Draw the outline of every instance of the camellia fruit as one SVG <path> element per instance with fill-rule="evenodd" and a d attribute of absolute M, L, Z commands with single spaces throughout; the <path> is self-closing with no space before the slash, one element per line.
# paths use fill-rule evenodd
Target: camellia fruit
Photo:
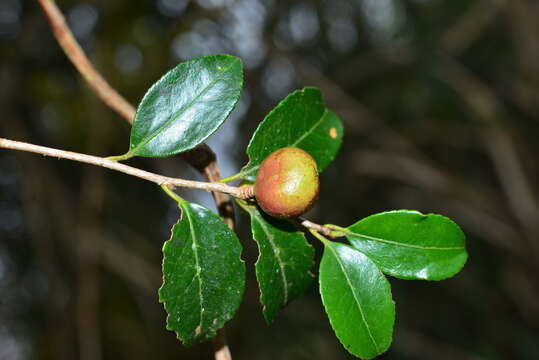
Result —
<path fill-rule="evenodd" d="M 254 187 L 254 192 L 257 202 L 264 212 L 275 217 L 284 218 L 297 217 L 309 210 L 317 198 L 319 191 L 319 182 L 317 165 L 314 159 L 305 151 L 294 147 L 286 147 L 275 151 L 265 158 L 259 168 Z"/>

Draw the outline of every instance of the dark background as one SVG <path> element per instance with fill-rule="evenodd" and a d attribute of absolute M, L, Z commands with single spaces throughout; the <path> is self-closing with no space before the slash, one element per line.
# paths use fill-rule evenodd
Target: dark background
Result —
<path fill-rule="evenodd" d="M 337 0 L 315 1 L 210 0 L 109 1 L 58 1 L 76 36 L 97 67 L 117 90 L 135 105 L 153 82 L 180 61 L 207 54 L 229 53 L 241 56 L 245 65 L 245 92 L 233 116 L 208 142 L 217 153 L 223 176 L 233 175 L 246 161 L 245 146 L 264 115 L 292 90 L 308 86 L 320 86 L 328 106 L 341 116 L 345 125 L 344 144 L 336 161 L 323 173 L 321 198 L 308 217 L 315 221 L 346 226 L 371 213 L 394 209 L 409 209 L 446 214 L 461 225 L 468 237 L 469 262 L 458 276 L 440 283 L 390 279 L 398 309 L 393 345 L 384 359 L 539 359 L 539 307 L 539 208 L 537 196 L 539 115 L 539 2 L 530 0 Z M 160 278 L 161 247 L 178 215 L 176 205 L 151 183 L 100 168 L 23 153 L 0 150 L 0 359 L 212 359 L 210 343 L 185 349 L 165 327 L 165 312 L 156 299 Z M 127 150 L 130 126 L 96 98 L 60 50 L 36 1 L 0 0 L 0 136 L 57 148 L 105 156 L 121 154 Z M 244 215 L 238 215 L 238 224 L 249 272 L 245 298 L 235 319 L 226 326 L 234 359 L 351 359 L 333 335 L 320 302 L 316 281 L 305 295 L 293 302 L 269 328 L 263 321 L 252 267 L 258 255 Z M 180 158 L 154 160 L 134 159 L 129 164 L 172 176 L 200 179 Z M 182 196 L 212 207 L 210 196 L 198 191 L 182 191 Z"/>

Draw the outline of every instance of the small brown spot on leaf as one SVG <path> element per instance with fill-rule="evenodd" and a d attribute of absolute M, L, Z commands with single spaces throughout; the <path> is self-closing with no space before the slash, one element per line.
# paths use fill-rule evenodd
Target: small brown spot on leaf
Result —
<path fill-rule="evenodd" d="M 336 139 L 338 134 L 337 135 L 337 131 L 336 129 L 332 127 L 331 129 L 330 127 L 329 134 L 332 139 Z"/>

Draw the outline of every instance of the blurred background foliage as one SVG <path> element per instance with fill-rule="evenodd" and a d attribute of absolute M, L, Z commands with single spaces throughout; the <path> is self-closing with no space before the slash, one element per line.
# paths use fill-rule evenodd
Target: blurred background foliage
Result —
<path fill-rule="evenodd" d="M 76 36 L 97 67 L 118 91 L 136 105 L 151 83 L 180 61 L 207 54 L 228 53 L 240 56 L 245 64 L 245 92 L 233 116 L 208 142 L 217 153 L 223 176 L 234 174 L 246 161 L 245 146 L 264 115 L 292 90 L 306 86 L 320 86 L 327 103 L 345 122 L 345 141 L 339 157 L 322 176 L 321 198 L 308 217 L 316 221 L 346 226 L 371 213 L 400 208 L 442 213 L 460 223 L 468 237 L 469 262 L 457 277 L 439 283 L 390 280 L 398 309 L 394 343 L 384 359 L 539 359 L 539 228 L 537 138 L 539 131 L 539 3 L 531 0 L 360 0 L 289 1 L 237 0 L 57 1 Z M 178 215 L 177 207 L 153 184 L 98 168 L 26 154 L 0 150 L 0 359 L 212 359 L 210 343 L 185 349 L 165 327 L 165 312 L 156 299 L 160 278 L 161 247 Z M 126 152 L 130 126 L 95 97 L 60 50 L 36 1 L 0 0 L 0 136 L 58 148 L 105 156 Z M 351 359 L 333 335 L 321 305 L 315 282 L 308 293 L 291 304 L 271 327 L 264 324 L 252 270 L 242 307 L 227 329 L 234 359 Z M 169 175 L 200 179 L 180 158 L 152 160 L 134 159 L 132 165 Z M 251 268 L 258 253 L 248 231 L 247 217 L 237 215 L 246 264 Z M 183 191 L 184 197 L 213 207 L 209 194 Z"/>

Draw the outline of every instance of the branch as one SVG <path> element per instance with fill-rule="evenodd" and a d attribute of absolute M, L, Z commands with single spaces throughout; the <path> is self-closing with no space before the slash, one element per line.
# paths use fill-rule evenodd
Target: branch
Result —
<path fill-rule="evenodd" d="M 94 93 L 107 105 L 121 116 L 129 123 L 133 123 L 136 111 L 134 107 L 111 86 L 101 75 L 92 64 L 80 46 L 66 23 L 64 16 L 56 5 L 53 0 L 38 0 L 49 22 L 55 37 L 66 55 L 90 86 Z M 205 159 L 211 158 L 215 159 L 214 153 L 206 144 L 202 144 L 192 151 L 187 153 L 180 154 L 187 162 L 198 170 L 204 175 L 206 166 L 218 166 L 205 162 Z M 191 152 L 196 153 L 197 157 L 190 155 Z M 201 162 L 206 165 L 200 166 Z"/>
<path fill-rule="evenodd" d="M 164 176 L 119 163 L 115 161 L 100 157 L 45 147 L 27 143 L 0 138 L 0 148 L 17 150 L 35 153 L 58 158 L 71 160 L 102 167 L 117 171 L 156 183 L 158 185 L 166 185 L 170 187 L 183 187 L 223 193 L 231 195 L 240 198 L 247 196 L 243 189 L 216 182 L 202 182 Z"/>
<path fill-rule="evenodd" d="M 118 92 L 113 89 L 92 65 L 75 39 L 72 33 L 68 27 L 62 14 L 52 0 L 38 0 L 42 7 L 49 21 L 55 36 L 66 54 L 94 91 L 105 103 L 131 124 L 136 112 L 133 106 L 126 101 Z M 220 178 L 219 170 L 213 151 L 207 145 L 203 144 L 191 152 L 182 154 L 182 157 L 203 174 L 206 179 L 211 182 L 217 182 Z M 234 209 L 229 198 L 218 192 L 212 192 L 220 215 L 233 231 L 234 229 Z M 225 337 L 223 328 L 213 340 L 216 360 L 232 360 Z M 189 156 L 196 152 L 200 157 Z"/>
<path fill-rule="evenodd" d="M 469 10 L 460 17 L 455 24 L 446 30 L 440 38 L 441 45 L 444 50 L 454 55 L 460 54 L 470 46 L 473 42 L 479 38 L 483 31 L 492 21 L 500 11 L 502 6 L 502 0 L 482 0 L 472 5 Z"/>
<path fill-rule="evenodd" d="M 38 0 L 42 8 L 48 19 L 55 36 L 65 53 L 96 94 L 110 107 L 124 118 L 130 123 L 132 123 L 135 115 L 135 108 L 129 103 L 113 88 L 108 83 L 93 66 L 81 48 L 67 25 L 64 17 L 53 1 L 49 0 Z"/>

